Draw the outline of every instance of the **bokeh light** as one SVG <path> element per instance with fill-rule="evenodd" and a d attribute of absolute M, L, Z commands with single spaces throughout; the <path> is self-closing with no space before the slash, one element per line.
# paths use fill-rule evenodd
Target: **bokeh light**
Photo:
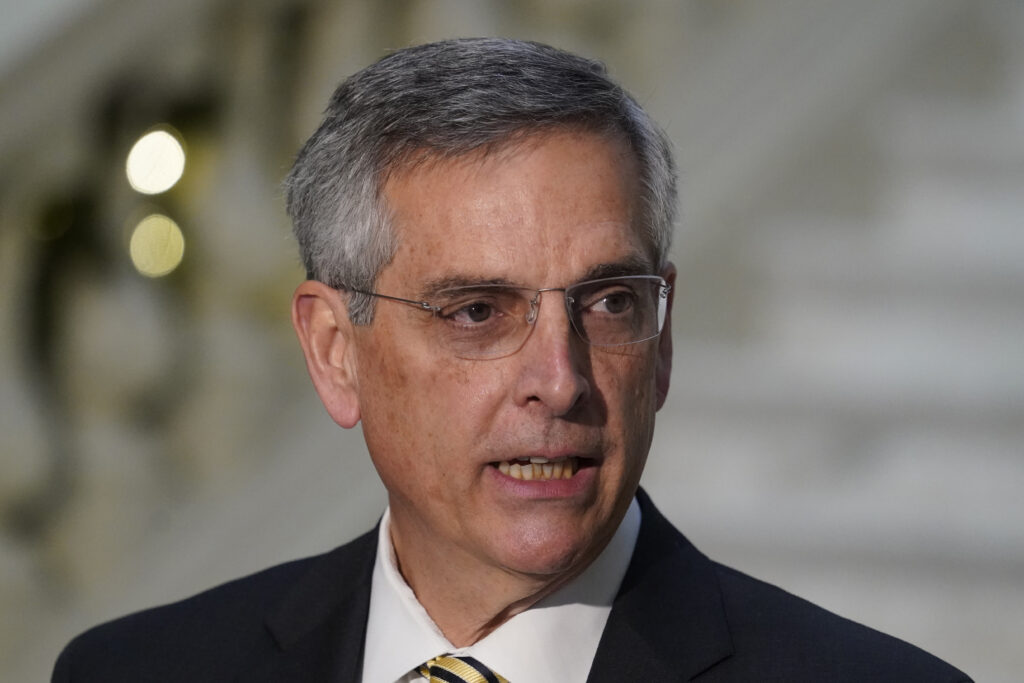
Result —
<path fill-rule="evenodd" d="M 178 137 L 164 127 L 146 133 L 134 144 L 128 155 L 126 163 L 126 172 L 128 180 L 133 189 L 147 195 L 162 193 L 174 186 L 183 174 L 186 159 L 184 148 Z"/>
<path fill-rule="evenodd" d="M 160 214 L 152 214 L 141 220 L 135 228 L 130 238 L 129 251 L 133 265 L 143 275 L 150 277 L 160 277 L 168 274 L 177 268 L 183 259 L 185 243 L 181 229 L 171 218 Z"/>

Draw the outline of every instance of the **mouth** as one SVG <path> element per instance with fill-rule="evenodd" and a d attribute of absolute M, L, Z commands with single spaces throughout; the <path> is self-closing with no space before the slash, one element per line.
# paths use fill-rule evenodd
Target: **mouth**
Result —
<path fill-rule="evenodd" d="M 570 479 L 581 467 L 585 466 L 584 459 L 576 456 L 568 456 L 551 459 L 543 457 L 532 457 L 509 460 L 492 463 L 501 473 L 514 479 L 530 481 L 542 481 L 562 479 Z"/>

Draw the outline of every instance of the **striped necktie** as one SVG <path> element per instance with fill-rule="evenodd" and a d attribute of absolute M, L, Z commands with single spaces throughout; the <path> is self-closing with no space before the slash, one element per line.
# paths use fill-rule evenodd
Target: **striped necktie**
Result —
<path fill-rule="evenodd" d="M 419 673 L 431 683 L 509 683 L 505 678 L 493 672 L 479 661 L 472 657 L 463 656 L 442 655 L 428 661 L 418 668 Z"/>

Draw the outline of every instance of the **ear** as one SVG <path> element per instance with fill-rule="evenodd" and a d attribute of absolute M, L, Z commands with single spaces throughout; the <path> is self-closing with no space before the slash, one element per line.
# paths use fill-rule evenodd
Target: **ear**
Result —
<path fill-rule="evenodd" d="M 659 338 L 655 373 L 657 409 L 661 408 L 665 402 L 669 390 L 672 362 L 672 309 L 674 298 L 674 288 L 676 277 L 676 267 L 669 261 L 661 275 L 672 288 L 668 295 L 666 316 L 663 328 Z"/>
<path fill-rule="evenodd" d="M 299 285 L 293 296 L 291 313 L 293 326 L 297 334 L 313 384 L 323 404 L 334 421 L 344 428 L 353 428 L 360 420 L 358 381 L 355 368 L 354 332 L 343 296 L 323 283 L 310 280 Z"/>

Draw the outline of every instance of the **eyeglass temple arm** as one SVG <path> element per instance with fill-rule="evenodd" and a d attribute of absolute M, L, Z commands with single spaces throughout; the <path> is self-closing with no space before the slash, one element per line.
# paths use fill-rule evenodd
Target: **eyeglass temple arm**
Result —
<path fill-rule="evenodd" d="M 373 292 L 366 291 L 354 288 L 347 288 L 349 291 L 369 296 L 391 300 L 413 306 L 436 314 L 440 312 L 441 308 L 424 301 L 420 301 L 401 298 Z"/>

